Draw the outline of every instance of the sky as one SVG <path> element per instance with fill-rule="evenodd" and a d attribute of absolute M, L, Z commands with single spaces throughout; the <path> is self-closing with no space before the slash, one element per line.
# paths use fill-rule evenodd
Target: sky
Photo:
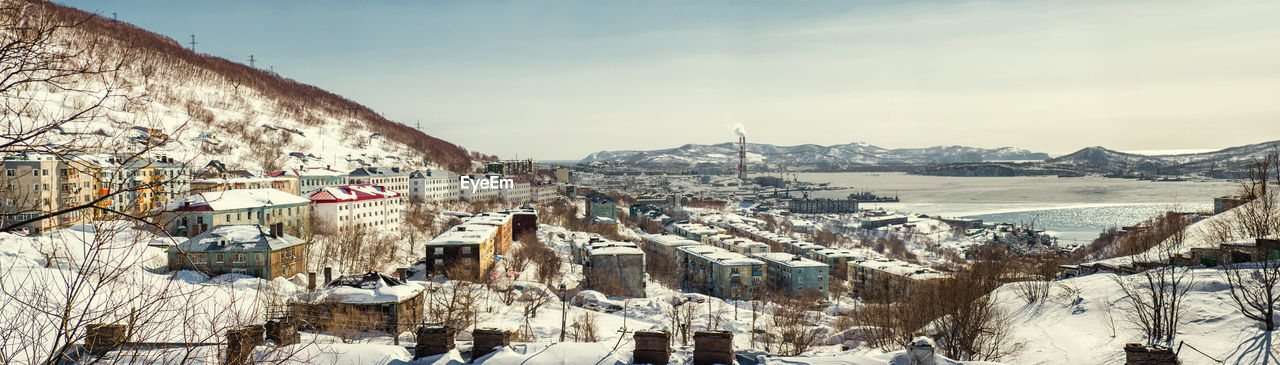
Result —
<path fill-rule="evenodd" d="M 57 2 L 125 21 L 186 43 L 194 33 L 197 51 L 245 63 L 252 53 L 259 66 L 360 102 L 390 118 L 472 150 L 508 158 L 572 161 L 601 150 L 641 150 L 736 141 L 731 125 L 742 123 L 749 142 L 781 145 L 866 143 L 891 148 L 961 145 L 992 148 L 1009 146 L 1057 155 L 1096 145 L 1122 150 L 1214 149 L 1280 139 L 1280 2 L 1272 1 L 691 1 L 138 1 L 65 0 Z"/>

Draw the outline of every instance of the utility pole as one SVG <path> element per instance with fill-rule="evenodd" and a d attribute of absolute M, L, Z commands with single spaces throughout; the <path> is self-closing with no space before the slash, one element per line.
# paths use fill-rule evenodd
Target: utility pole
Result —
<path fill-rule="evenodd" d="M 255 60 L 254 55 L 251 54 L 249 57 L 250 66 L 251 68 L 255 67 Z"/>
<path fill-rule="evenodd" d="M 567 318 L 567 303 L 565 299 L 565 291 L 566 289 L 563 281 L 559 286 L 562 305 L 562 323 L 559 341 L 561 342 L 565 342 L 565 334 Z"/>
<path fill-rule="evenodd" d="M 190 36 L 191 39 L 189 43 L 193 52 L 195 51 L 195 45 L 198 44 L 195 40 L 195 36 L 196 35 L 192 34 Z"/>
<path fill-rule="evenodd" d="M 117 13 L 113 11 L 112 16 L 113 21 L 114 21 L 118 22 Z"/>

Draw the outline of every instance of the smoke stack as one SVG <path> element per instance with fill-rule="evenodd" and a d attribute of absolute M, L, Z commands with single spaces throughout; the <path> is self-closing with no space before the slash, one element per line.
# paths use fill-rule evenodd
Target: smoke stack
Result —
<path fill-rule="evenodd" d="M 740 135 L 739 140 L 740 148 L 739 155 L 738 176 L 740 180 L 745 181 L 747 180 L 745 164 L 745 155 L 746 151 L 745 142 L 745 136 Z"/>

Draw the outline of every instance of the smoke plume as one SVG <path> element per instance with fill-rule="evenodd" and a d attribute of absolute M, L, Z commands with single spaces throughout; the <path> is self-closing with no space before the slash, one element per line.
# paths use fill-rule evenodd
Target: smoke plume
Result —
<path fill-rule="evenodd" d="M 740 137 L 745 137 L 745 128 L 742 124 L 738 123 L 736 123 L 732 125 L 732 127 L 733 131 Z"/>

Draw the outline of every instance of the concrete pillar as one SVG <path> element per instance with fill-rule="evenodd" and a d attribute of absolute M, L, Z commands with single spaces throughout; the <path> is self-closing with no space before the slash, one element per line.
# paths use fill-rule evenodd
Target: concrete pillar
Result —
<path fill-rule="evenodd" d="M 402 282 L 407 282 L 407 268 L 397 268 L 395 271 L 396 274 L 398 279 Z"/>
<path fill-rule="evenodd" d="M 670 343 L 670 333 L 666 331 L 636 331 L 633 335 L 635 346 L 632 363 L 635 364 L 668 364 L 671 352 Z"/>
<path fill-rule="evenodd" d="M 694 365 L 733 364 L 734 358 L 732 339 L 733 335 L 730 331 L 717 330 L 715 331 L 698 331 L 694 333 L 694 348 L 693 359 Z"/>
<path fill-rule="evenodd" d="M 447 353 L 455 347 L 455 337 L 456 333 L 453 328 L 437 324 L 432 324 L 419 327 L 416 333 L 417 341 L 415 348 L 414 359 L 440 354 Z"/>

